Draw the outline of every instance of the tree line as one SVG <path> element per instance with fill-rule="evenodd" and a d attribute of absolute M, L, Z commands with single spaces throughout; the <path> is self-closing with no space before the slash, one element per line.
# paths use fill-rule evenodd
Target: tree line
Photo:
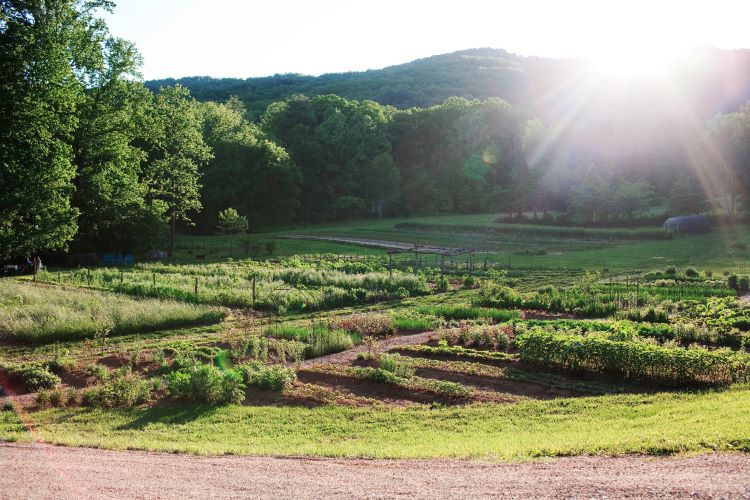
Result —
<path fill-rule="evenodd" d="M 198 232 L 211 233 L 221 226 L 220 214 L 247 219 L 250 230 L 291 221 L 309 223 L 366 216 L 504 211 L 510 218 L 533 212 L 566 212 L 566 223 L 601 225 L 638 222 L 657 199 L 667 200 L 672 213 L 694 213 L 719 205 L 732 217 L 741 212 L 750 158 L 750 104 L 711 119 L 699 132 L 703 145 L 686 165 L 631 168 L 598 158 L 583 159 L 558 144 L 555 127 L 500 98 L 474 99 L 451 97 L 434 106 L 399 109 L 370 100 L 349 99 L 336 95 L 294 95 L 272 102 L 257 117 L 234 95 L 220 102 L 199 102 L 179 83 L 150 91 L 140 76 L 141 57 L 133 43 L 112 36 L 96 12 L 113 9 L 108 0 L 2 0 L 0 38 L 0 254 L 10 257 L 45 251 L 136 251 L 174 244 L 175 233 L 193 225 Z"/>

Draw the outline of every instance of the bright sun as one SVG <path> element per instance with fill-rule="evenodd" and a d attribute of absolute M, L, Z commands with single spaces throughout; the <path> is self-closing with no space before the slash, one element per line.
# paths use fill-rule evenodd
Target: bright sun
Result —
<path fill-rule="evenodd" d="M 657 41 L 650 43 L 634 43 L 632 39 L 620 43 L 612 43 L 599 48 L 590 58 L 596 69 L 604 73 L 615 74 L 625 76 L 657 76 L 663 73 L 675 64 L 685 54 L 685 47 L 672 45 Z"/>

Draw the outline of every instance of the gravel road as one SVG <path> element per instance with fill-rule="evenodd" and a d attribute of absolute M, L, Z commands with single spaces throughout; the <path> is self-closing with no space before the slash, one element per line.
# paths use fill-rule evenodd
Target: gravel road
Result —
<path fill-rule="evenodd" d="M 37 444 L 0 444 L 0 498 L 183 498 L 188 497 L 243 498 L 473 498 L 492 497 L 515 498 L 669 498 L 750 498 L 750 454 L 710 454 L 686 458 L 620 457 L 579 457 L 529 463 L 494 463 L 441 460 L 433 461 L 411 460 L 402 461 L 222 456 L 204 457 L 131 451 L 121 452 L 82 448 L 68 448 Z"/>

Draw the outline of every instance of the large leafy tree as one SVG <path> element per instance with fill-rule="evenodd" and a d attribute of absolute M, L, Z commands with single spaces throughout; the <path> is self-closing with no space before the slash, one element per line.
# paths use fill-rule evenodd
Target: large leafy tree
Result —
<path fill-rule="evenodd" d="M 387 205 L 399 198 L 400 194 L 400 173 L 393 159 L 389 153 L 385 152 L 378 155 L 372 160 L 368 175 L 368 194 L 375 212 L 380 219 Z"/>
<path fill-rule="evenodd" d="M 750 206 L 750 200 L 745 199 L 750 188 L 750 100 L 734 112 L 729 114 L 721 114 L 714 117 L 707 123 L 707 134 L 710 145 L 711 154 L 703 156 L 703 162 L 696 165 L 701 181 L 705 186 L 716 205 L 723 209 L 731 220 L 735 219 L 743 201 Z"/>
<path fill-rule="evenodd" d="M 206 103 L 201 106 L 204 119 L 204 137 L 215 153 L 214 157 L 203 169 L 201 196 L 204 208 L 200 223 L 207 228 L 214 227 L 216 214 L 228 205 L 234 207 L 249 220 L 254 227 L 275 223 L 287 222 L 293 218 L 299 205 L 300 186 L 302 179 L 300 171 L 284 149 L 272 141 L 256 126 L 244 119 L 245 109 L 236 98 L 224 103 Z"/>
<path fill-rule="evenodd" d="M 173 251 L 178 223 L 191 223 L 191 214 L 201 208 L 199 192 L 199 167 L 209 161 L 212 157 L 211 150 L 202 137 L 203 119 L 198 103 L 193 100 L 186 88 L 177 85 L 172 87 L 163 88 L 155 97 L 147 118 L 149 130 L 145 148 L 149 154 L 144 173 L 145 181 L 147 186 L 146 201 L 160 213 L 169 224 L 169 251 Z"/>
<path fill-rule="evenodd" d="M 387 131 L 387 125 L 394 110 L 371 101 L 352 101 L 333 95 L 310 98 L 299 96 L 269 106 L 261 121 L 262 127 L 270 136 L 287 151 L 302 171 L 303 185 L 301 196 L 302 217 L 309 220 L 317 220 L 344 215 L 339 200 L 343 197 L 367 198 L 367 172 L 371 162 L 377 155 L 389 151 L 391 146 Z"/>
<path fill-rule="evenodd" d="M 704 194 L 697 186 L 695 182 L 691 179 L 683 177 L 675 181 L 670 191 L 668 199 L 668 210 L 671 215 L 681 215 L 696 214 L 704 211 L 707 207 L 706 199 Z"/>
<path fill-rule="evenodd" d="M 118 39 L 110 39 L 103 45 L 103 62 L 90 75 L 88 89 L 80 109 L 80 118 L 74 141 L 75 162 L 78 168 L 74 205 L 80 210 L 79 231 L 76 240 L 76 247 L 93 249 L 130 250 L 151 246 L 164 233 L 163 224 L 153 206 L 148 206 L 145 201 L 147 186 L 141 174 L 146 155 L 143 149 L 144 132 L 148 129 L 146 119 L 153 95 L 139 82 L 141 58 L 132 43 Z"/>
<path fill-rule="evenodd" d="M 111 8 L 111 3 L 105 0 L 80 2 L 75 0 L 3 0 L 0 4 L 0 187 L 0 254 L 5 256 L 66 248 L 76 231 L 77 210 L 70 203 L 75 173 L 73 161 L 72 138 L 78 124 L 78 110 L 85 98 L 86 74 L 101 61 L 100 43 L 106 38 L 106 25 L 94 15 L 98 7 Z"/>

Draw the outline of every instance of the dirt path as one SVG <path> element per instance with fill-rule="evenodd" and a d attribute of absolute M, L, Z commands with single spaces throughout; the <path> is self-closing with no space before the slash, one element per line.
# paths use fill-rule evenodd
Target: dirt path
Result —
<path fill-rule="evenodd" d="M 183 498 L 188 497 L 243 498 L 483 498 L 492 497 L 515 498 L 666 498 L 750 498 L 750 454 L 712 454 L 686 458 L 616 457 L 580 457 L 519 464 L 440 460 L 424 461 L 349 460 L 226 456 L 202 457 L 141 452 L 124 452 L 39 445 L 0 444 L 0 498 Z"/>
<path fill-rule="evenodd" d="M 307 368 L 329 364 L 342 364 L 354 361 L 359 353 L 366 352 L 368 348 L 364 343 L 349 350 L 303 361 L 300 365 L 301 368 Z M 375 350 L 380 353 L 387 351 L 393 347 L 399 345 L 412 345 L 421 344 L 427 342 L 433 338 L 437 338 L 437 332 L 433 331 L 391 337 L 378 341 L 375 346 Z"/>

